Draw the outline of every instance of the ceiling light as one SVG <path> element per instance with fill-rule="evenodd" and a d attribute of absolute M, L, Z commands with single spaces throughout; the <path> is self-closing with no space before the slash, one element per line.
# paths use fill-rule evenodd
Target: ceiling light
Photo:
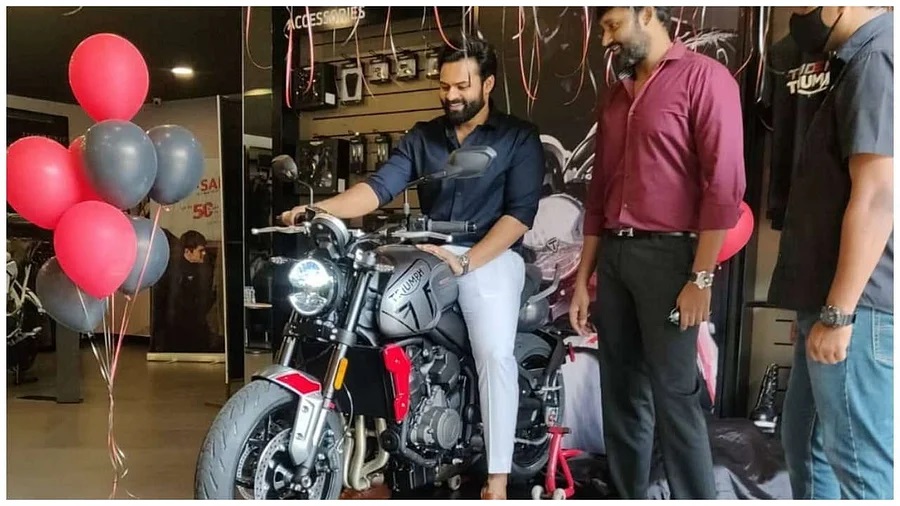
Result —
<path fill-rule="evenodd" d="M 194 73 L 193 69 L 189 67 L 175 67 L 170 70 L 175 76 L 182 77 L 193 77 Z"/>

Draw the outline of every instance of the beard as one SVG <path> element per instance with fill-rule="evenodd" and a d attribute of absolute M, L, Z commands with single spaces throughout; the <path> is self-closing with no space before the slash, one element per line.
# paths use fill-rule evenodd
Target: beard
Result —
<path fill-rule="evenodd" d="M 483 96 L 471 101 L 467 101 L 464 99 L 458 99 L 451 102 L 442 100 L 442 106 L 446 116 L 453 126 L 458 126 L 472 119 L 484 106 L 485 102 Z M 450 106 L 462 104 L 462 109 L 456 110 L 452 110 Z"/>
<path fill-rule="evenodd" d="M 613 66 L 617 74 L 622 74 L 633 75 L 634 67 L 640 63 L 647 57 L 648 49 L 648 41 L 645 35 L 638 31 L 632 40 L 623 44 L 619 44 L 619 50 L 613 56 Z"/>

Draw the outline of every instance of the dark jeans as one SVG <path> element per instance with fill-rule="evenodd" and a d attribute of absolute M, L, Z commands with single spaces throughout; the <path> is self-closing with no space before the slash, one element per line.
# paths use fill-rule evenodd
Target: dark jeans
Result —
<path fill-rule="evenodd" d="M 697 326 L 684 332 L 666 319 L 690 276 L 697 240 L 684 237 L 621 238 L 603 236 L 598 257 L 597 308 L 594 312 L 599 341 L 602 401 L 605 441 L 613 482 L 621 497 L 631 499 L 646 499 L 656 423 L 665 469 L 673 499 L 715 499 L 716 493 L 708 432 L 699 399 L 701 387 L 697 371 Z"/>

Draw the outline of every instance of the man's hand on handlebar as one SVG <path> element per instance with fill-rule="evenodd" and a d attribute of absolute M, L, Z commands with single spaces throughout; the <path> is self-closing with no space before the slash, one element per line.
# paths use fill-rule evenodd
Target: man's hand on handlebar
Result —
<path fill-rule="evenodd" d="M 290 226 L 295 225 L 298 217 L 304 217 L 306 210 L 306 206 L 301 205 L 293 208 L 293 209 L 283 212 L 280 217 L 280 221 L 284 224 Z"/>

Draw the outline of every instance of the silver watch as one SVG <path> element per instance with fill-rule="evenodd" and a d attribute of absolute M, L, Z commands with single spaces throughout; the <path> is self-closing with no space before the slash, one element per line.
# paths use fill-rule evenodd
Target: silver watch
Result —
<path fill-rule="evenodd" d="M 839 328 L 855 324 L 856 313 L 846 313 L 838 307 L 831 305 L 827 305 L 821 308 L 818 321 L 828 328 Z"/>
<path fill-rule="evenodd" d="M 695 285 L 702 290 L 704 290 L 712 287 L 714 279 L 714 273 L 706 271 L 699 271 L 691 274 L 689 281 Z"/>
<path fill-rule="evenodd" d="M 467 252 L 463 254 L 458 256 L 457 259 L 460 264 L 462 268 L 461 276 L 467 274 L 469 270 L 469 257 Z"/>

